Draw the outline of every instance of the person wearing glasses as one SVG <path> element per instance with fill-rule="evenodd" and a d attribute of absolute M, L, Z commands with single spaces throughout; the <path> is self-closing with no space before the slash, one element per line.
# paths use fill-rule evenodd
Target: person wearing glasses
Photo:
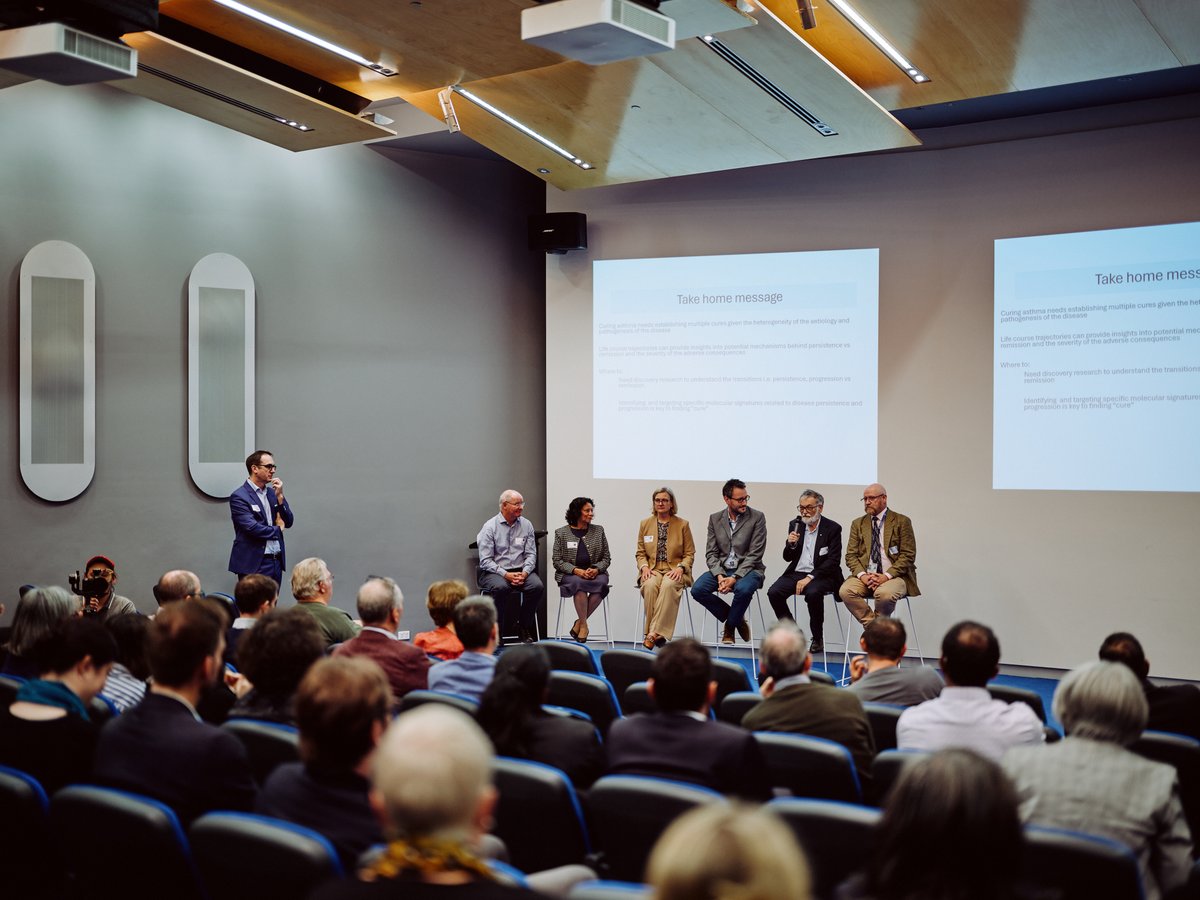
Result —
<path fill-rule="evenodd" d="M 865 628 L 877 616 L 890 616 L 900 598 L 920 595 L 916 579 L 916 545 L 911 519 L 888 508 L 886 488 L 876 482 L 866 487 L 862 498 L 866 514 L 852 523 L 846 551 L 846 564 L 850 574 L 839 589 L 839 595 L 846 607 Z M 876 608 L 872 611 L 867 602 L 868 597 L 874 597 Z"/>
<path fill-rule="evenodd" d="M 692 584 L 692 567 L 695 556 L 695 546 L 689 523 L 677 515 L 677 502 L 672 490 L 664 485 L 652 494 L 652 515 L 640 523 L 637 540 L 636 557 L 639 572 L 638 583 L 645 605 L 645 629 L 643 645 L 647 650 L 663 646 L 673 637 L 682 591 Z"/>
<path fill-rule="evenodd" d="M 257 450 L 246 459 L 248 480 L 230 496 L 229 503 L 235 535 L 228 568 L 239 578 L 249 574 L 263 574 L 282 584 L 282 575 L 285 567 L 284 530 L 294 524 L 293 512 L 284 496 L 283 482 L 276 476 L 277 466 L 270 451 Z"/>
<path fill-rule="evenodd" d="M 764 514 L 748 506 L 749 495 L 744 482 L 738 479 L 729 479 L 721 490 L 727 507 L 710 515 L 707 529 L 706 556 L 707 571 L 696 580 L 692 588 L 692 597 L 725 624 L 722 644 L 734 644 L 734 630 L 748 643 L 751 637 L 745 615 L 754 594 L 763 584 L 765 567 L 763 561 L 767 540 L 767 528 Z M 734 601 L 730 605 L 717 595 L 732 592 Z"/>
<path fill-rule="evenodd" d="M 824 594 L 837 591 L 843 579 L 841 566 L 842 530 L 839 524 L 823 516 L 823 495 L 809 488 L 801 494 L 797 508 L 799 516 L 791 520 L 782 556 L 788 565 L 784 572 L 768 589 L 768 597 L 777 619 L 793 619 L 788 603 L 792 596 L 803 596 L 808 608 L 812 638 L 809 652 L 815 653 L 823 652 Z"/>

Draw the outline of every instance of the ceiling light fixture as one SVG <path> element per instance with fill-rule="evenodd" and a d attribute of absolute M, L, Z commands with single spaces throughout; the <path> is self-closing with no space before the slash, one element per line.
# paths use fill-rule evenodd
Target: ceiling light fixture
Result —
<path fill-rule="evenodd" d="M 560 156 L 570 161 L 582 169 L 591 170 L 594 166 L 529 127 L 481 98 L 469 90 L 457 85 L 452 85 L 447 89 L 458 94 L 479 107 L 525 134 Z"/>
<path fill-rule="evenodd" d="M 928 83 L 931 79 L 910 61 L 873 26 L 844 0 L 829 0 L 830 4 L 849 20 L 857 29 L 909 77 L 915 83 Z"/>
<path fill-rule="evenodd" d="M 211 98 L 302 132 L 311 132 L 315 130 L 312 126 L 261 108 L 204 86 L 140 62 L 138 66 L 139 71 L 168 81 Z"/>
<path fill-rule="evenodd" d="M 218 4 L 326 50 L 332 52 L 384 76 L 393 76 L 397 74 L 395 70 L 389 68 L 378 62 L 369 60 L 357 53 L 328 41 L 234 0 L 215 0 Z"/>

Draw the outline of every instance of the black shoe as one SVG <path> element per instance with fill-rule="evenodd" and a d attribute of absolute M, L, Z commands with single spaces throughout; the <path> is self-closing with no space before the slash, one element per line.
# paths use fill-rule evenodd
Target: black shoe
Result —
<path fill-rule="evenodd" d="M 824 646 L 822 638 L 817 637 L 813 639 L 810 645 L 809 652 L 814 654 L 824 652 Z"/>
<path fill-rule="evenodd" d="M 521 644 L 531 644 L 535 642 L 534 638 L 531 634 L 528 629 L 521 628 L 519 632 L 519 639 Z"/>
<path fill-rule="evenodd" d="M 744 620 L 736 626 L 737 632 L 744 642 L 749 643 L 751 640 L 751 634 L 749 625 L 747 621 Z"/>

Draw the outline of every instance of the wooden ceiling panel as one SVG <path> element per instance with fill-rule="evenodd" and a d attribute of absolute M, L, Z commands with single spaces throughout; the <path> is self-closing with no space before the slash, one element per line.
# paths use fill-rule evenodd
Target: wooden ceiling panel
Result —
<path fill-rule="evenodd" d="M 302 94 L 152 33 L 125 35 L 124 41 L 139 52 L 139 66 L 150 67 L 169 76 L 164 78 L 147 71 L 139 71 L 139 77 L 108 82 L 115 88 L 139 95 L 290 150 L 299 151 L 394 136 L 392 132 Z M 309 125 L 312 131 L 300 131 L 249 110 L 239 104 Z M 217 98 L 186 85 L 196 85 L 229 98 L 236 104 Z"/>
<path fill-rule="evenodd" d="M 1137 0 L 1138 6 L 1182 65 L 1200 64 L 1200 2 L 1181 2 L 1177 0 Z"/>
<path fill-rule="evenodd" d="M 520 9 L 535 5 L 534 0 L 297 0 L 252 0 L 255 9 L 396 70 L 397 74 L 389 78 L 222 7 L 211 0 L 161 0 L 160 12 L 373 100 L 401 97 L 443 86 L 557 64 L 564 58 L 520 39 Z"/>

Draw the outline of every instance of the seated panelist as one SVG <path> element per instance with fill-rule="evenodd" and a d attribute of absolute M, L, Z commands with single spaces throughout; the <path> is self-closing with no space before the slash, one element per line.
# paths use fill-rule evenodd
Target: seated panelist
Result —
<path fill-rule="evenodd" d="M 576 497 L 570 502 L 565 515 L 567 524 L 555 530 L 552 561 L 562 597 L 573 597 L 577 618 L 569 634 L 580 643 L 586 642 L 589 632 L 588 619 L 609 592 L 608 569 L 611 563 L 611 555 L 605 532 L 601 526 L 593 524 L 594 503 L 590 498 Z"/>
<path fill-rule="evenodd" d="M 673 637 L 682 591 L 693 583 L 691 571 L 695 555 L 695 546 L 689 523 L 677 515 L 677 502 L 672 490 L 664 485 L 652 493 L 652 515 L 640 523 L 637 539 L 636 558 L 639 573 L 638 583 L 645 605 L 644 639 L 643 644 L 648 650 L 665 645 Z"/>

